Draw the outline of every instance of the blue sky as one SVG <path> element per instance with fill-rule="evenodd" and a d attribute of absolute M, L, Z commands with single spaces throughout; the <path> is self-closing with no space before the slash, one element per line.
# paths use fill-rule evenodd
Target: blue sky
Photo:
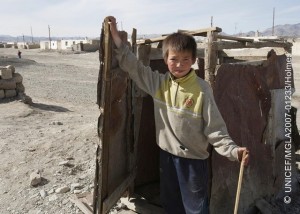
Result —
<path fill-rule="evenodd" d="M 119 28 L 131 33 L 132 28 L 137 28 L 138 34 L 163 33 L 169 33 L 177 31 L 179 29 L 194 30 L 209 27 L 211 22 L 212 15 L 214 25 L 222 28 L 223 32 L 231 34 L 258 30 L 262 31 L 272 26 L 273 9 L 275 6 L 275 25 L 300 23 L 300 0 L 181 0 L 85 0 L 0 0 L 0 35 L 9 35 L 14 36 L 31 35 L 31 27 L 34 36 L 48 36 L 48 25 L 50 26 L 51 32 L 51 36 L 80 36 L 95 37 L 99 36 L 102 22 L 105 17 L 109 15 L 114 15 L 117 19 Z"/>

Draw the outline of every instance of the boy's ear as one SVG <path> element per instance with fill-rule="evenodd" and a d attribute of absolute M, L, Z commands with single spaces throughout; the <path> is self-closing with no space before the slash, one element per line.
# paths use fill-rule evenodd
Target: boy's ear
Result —
<path fill-rule="evenodd" d="M 196 58 L 194 58 L 192 62 L 193 62 L 193 65 L 196 61 Z"/>

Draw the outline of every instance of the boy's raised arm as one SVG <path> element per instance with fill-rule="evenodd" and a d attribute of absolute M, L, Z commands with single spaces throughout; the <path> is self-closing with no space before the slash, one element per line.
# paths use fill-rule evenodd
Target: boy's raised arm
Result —
<path fill-rule="evenodd" d="M 115 44 L 117 47 L 118 49 L 121 46 L 122 42 L 121 38 L 120 37 L 117 29 L 117 25 L 116 18 L 112 16 L 108 16 L 107 18 L 109 22 L 111 34 Z"/>

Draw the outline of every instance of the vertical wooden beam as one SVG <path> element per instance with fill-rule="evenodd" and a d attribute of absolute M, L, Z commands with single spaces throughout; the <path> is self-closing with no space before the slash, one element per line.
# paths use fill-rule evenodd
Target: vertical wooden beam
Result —
<path fill-rule="evenodd" d="M 215 70 L 217 63 L 217 57 L 218 59 L 217 52 L 217 43 L 216 45 L 217 37 L 217 32 L 212 31 L 208 31 L 207 34 L 207 45 L 205 49 L 205 80 L 209 82 L 212 87 L 213 88 L 215 80 Z"/>
<path fill-rule="evenodd" d="M 130 96 L 130 102 L 128 99 L 128 105 L 131 105 L 129 114 L 128 112 L 130 119 L 129 123 L 130 128 L 130 132 L 128 136 L 129 150 L 129 168 L 131 172 L 134 171 L 135 173 L 136 169 L 136 149 L 134 137 L 135 123 L 135 107 L 134 103 L 136 102 L 136 98 L 133 96 L 134 82 L 130 79 L 128 79 L 130 87 L 128 87 L 128 96 Z M 136 56 L 137 48 L 136 40 L 137 38 L 137 29 L 133 28 L 131 36 L 132 53 L 133 52 Z M 133 181 L 129 186 L 127 191 L 127 195 L 128 199 L 134 194 L 134 179 Z"/>

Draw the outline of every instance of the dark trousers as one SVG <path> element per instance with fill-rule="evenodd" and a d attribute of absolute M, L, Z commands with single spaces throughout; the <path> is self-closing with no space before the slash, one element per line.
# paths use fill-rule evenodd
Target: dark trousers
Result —
<path fill-rule="evenodd" d="M 208 189 L 208 171 L 207 160 L 191 159 L 184 158 L 176 156 L 162 150 L 160 150 L 160 192 L 162 205 L 165 210 L 168 214 L 209 214 L 208 197 L 207 191 Z"/>

